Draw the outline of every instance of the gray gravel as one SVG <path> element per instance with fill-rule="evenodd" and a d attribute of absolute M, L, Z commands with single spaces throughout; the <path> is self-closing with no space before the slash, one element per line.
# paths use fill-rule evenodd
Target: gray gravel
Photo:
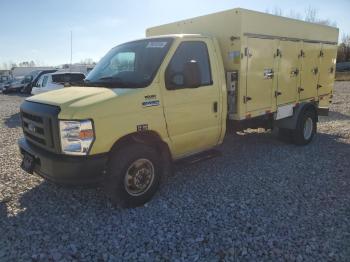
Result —
<path fill-rule="evenodd" d="M 350 261 L 350 82 L 337 82 L 334 101 L 330 118 L 323 118 L 319 126 L 319 133 L 312 144 L 306 147 L 299 147 L 278 141 L 274 135 L 268 132 L 254 132 L 228 137 L 220 150 L 223 156 L 193 165 L 177 165 L 175 175 L 165 183 L 153 201 L 141 208 L 126 210 L 115 209 L 110 206 L 99 189 L 63 188 L 44 181 L 38 177 L 28 175 L 19 169 L 20 159 L 16 143 L 21 134 L 17 111 L 23 97 L 0 95 L 0 141 L 0 261 L 91 261 L 115 261 L 128 260 L 151 261 L 255 261 Z"/>

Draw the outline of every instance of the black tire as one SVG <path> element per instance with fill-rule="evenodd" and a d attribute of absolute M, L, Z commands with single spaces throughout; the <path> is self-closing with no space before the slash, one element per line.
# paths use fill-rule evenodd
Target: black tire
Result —
<path fill-rule="evenodd" d="M 279 128 L 278 131 L 278 135 L 279 139 L 287 143 L 291 143 L 292 141 L 292 136 L 293 130 L 284 128 Z"/>
<path fill-rule="evenodd" d="M 158 188 L 160 183 L 162 174 L 161 161 L 159 155 L 152 147 L 142 144 L 131 144 L 120 149 L 112 153 L 108 166 L 108 176 L 104 183 L 104 189 L 106 194 L 114 205 L 126 208 L 140 206 L 151 200 Z M 133 195 L 127 191 L 132 189 L 125 184 L 125 178 L 129 170 L 134 163 L 139 161 L 146 160 L 152 163 L 154 174 L 153 178 L 146 190 L 138 195 Z"/>
<path fill-rule="evenodd" d="M 312 109 L 306 109 L 299 117 L 297 123 L 296 129 L 294 131 L 293 129 L 293 134 L 292 136 L 294 144 L 299 145 L 305 145 L 309 144 L 312 140 L 317 131 L 317 116 L 314 110 Z M 308 121 L 311 121 L 312 125 L 311 134 L 305 136 L 305 133 L 304 129 Z"/>

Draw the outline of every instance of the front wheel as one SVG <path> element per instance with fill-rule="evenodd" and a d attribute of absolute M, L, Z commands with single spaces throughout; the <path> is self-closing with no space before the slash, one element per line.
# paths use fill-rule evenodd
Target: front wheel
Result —
<path fill-rule="evenodd" d="M 314 110 L 307 110 L 302 114 L 300 115 L 298 120 L 296 129 L 294 130 L 293 131 L 293 142 L 297 145 L 305 145 L 309 144 L 312 140 L 317 131 L 317 116 Z"/>
<path fill-rule="evenodd" d="M 105 191 L 107 195 L 111 200 L 113 204 L 119 205 L 123 207 L 135 207 L 140 206 L 151 200 L 159 186 L 161 178 L 161 165 L 159 155 L 152 147 L 141 144 L 133 144 L 118 150 L 118 151 L 112 154 L 108 167 L 108 176 L 105 182 Z"/>

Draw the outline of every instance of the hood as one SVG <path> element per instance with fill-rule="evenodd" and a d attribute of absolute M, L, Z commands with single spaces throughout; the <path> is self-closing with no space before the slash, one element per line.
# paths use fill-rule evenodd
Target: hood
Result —
<path fill-rule="evenodd" d="M 79 107 L 86 106 L 91 104 L 111 99 L 134 91 L 134 89 L 113 89 L 97 87 L 69 87 L 36 95 L 35 95 L 26 99 L 28 101 L 58 106 L 62 108 L 71 107 Z"/>

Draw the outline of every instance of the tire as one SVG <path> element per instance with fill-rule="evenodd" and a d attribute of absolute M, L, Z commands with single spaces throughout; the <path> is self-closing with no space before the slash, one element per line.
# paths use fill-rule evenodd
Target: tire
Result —
<path fill-rule="evenodd" d="M 292 136 L 294 144 L 299 145 L 305 145 L 309 144 L 312 140 L 317 131 L 317 116 L 314 110 L 312 109 L 307 109 L 300 115 L 298 120 L 296 129 L 293 132 Z"/>
<path fill-rule="evenodd" d="M 140 206 L 151 200 L 158 188 L 161 180 L 162 172 L 160 157 L 156 151 L 152 147 L 141 144 L 132 144 L 118 150 L 112 154 L 108 166 L 108 176 L 105 181 L 104 188 L 106 194 L 114 205 L 127 208 Z M 153 172 L 153 176 L 148 174 Z"/>

